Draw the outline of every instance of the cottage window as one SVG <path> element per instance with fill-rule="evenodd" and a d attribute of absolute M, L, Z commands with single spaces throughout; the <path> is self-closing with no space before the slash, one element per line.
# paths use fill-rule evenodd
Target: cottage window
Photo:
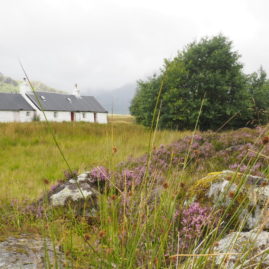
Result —
<path fill-rule="evenodd" d="M 82 116 L 84 118 L 86 118 L 86 113 L 83 113 Z"/>
<path fill-rule="evenodd" d="M 27 118 L 28 117 L 30 116 L 30 112 L 28 110 L 26 113 Z"/>
<path fill-rule="evenodd" d="M 57 112 L 54 112 L 54 118 L 57 118 L 58 114 Z"/>

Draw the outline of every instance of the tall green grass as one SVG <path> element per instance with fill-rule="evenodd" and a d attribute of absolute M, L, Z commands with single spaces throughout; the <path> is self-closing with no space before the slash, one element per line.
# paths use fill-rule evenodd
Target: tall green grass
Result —
<path fill-rule="evenodd" d="M 30 123 L 14 123 L 0 124 L 0 189 L 0 201 L 9 201 L 12 199 L 24 199 L 22 198 L 34 199 L 38 198 L 44 188 L 44 179 L 48 179 L 51 184 L 63 177 L 63 172 L 68 168 L 61 158 L 52 138 L 44 123 L 40 122 L 34 122 Z M 112 136 L 112 124 L 104 125 L 84 123 L 50 123 L 53 129 L 58 142 L 62 149 L 64 154 L 72 169 L 81 172 L 88 170 L 97 165 L 103 165 L 112 169 L 120 162 L 124 160 L 130 155 L 137 156 L 145 153 L 148 145 L 149 131 L 143 127 L 132 124 L 117 124 L 113 123 L 113 139 Z M 159 131 L 155 142 L 156 146 L 163 144 L 168 144 L 173 141 L 182 137 L 188 133 L 172 131 Z M 113 146 L 117 149 L 117 153 L 113 153 Z"/>
<path fill-rule="evenodd" d="M 155 178 L 145 181 L 137 188 L 130 191 L 125 188 L 120 191 L 112 186 L 99 196 L 99 210 L 96 217 L 76 216 L 71 208 L 56 210 L 47 209 L 46 217 L 38 219 L 24 215 L 21 209 L 21 203 L 27 203 L 24 199 L 36 200 L 52 184 L 63 177 L 63 171 L 67 169 L 66 165 L 60 156 L 49 131 L 45 128 L 43 122 L 0 124 L 0 145 L 1 149 L 0 168 L 0 199 L 1 203 L 0 212 L 0 232 L 4 235 L 27 232 L 37 233 L 41 236 L 51 238 L 56 245 L 60 246 L 66 257 L 65 268 L 191 268 L 215 268 L 213 252 L 214 242 L 218 240 L 232 227 L 238 231 L 242 230 L 242 222 L 237 221 L 238 210 L 231 217 L 231 222 L 221 227 L 226 214 L 219 218 L 218 223 L 206 228 L 203 238 L 197 238 L 188 249 L 182 253 L 179 246 L 180 240 L 178 226 L 174 219 L 175 211 L 184 208 L 186 200 L 186 195 L 192 183 L 191 176 L 195 167 L 188 167 L 188 159 L 185 160 L 183 170 L 178 168 L 167 172 L 167 177 L 160 193 L 156 193 Z M 66 158 L 72 169 L 77 169 L 82 172 L 98 165 L 103 165 L 113 170 L 119 162 L 124 161 L 129 155 L 138 156 L 161 144 L 166 144 L 191 134 L 190 132 L 160 131 L 155 128 L 149 130 L 134 124 L 115 123 L 104 125 L 81 123 L 50 123 L 56 138 Z M 8 206 L 15 198 L 18 206 Z M 244 186 L 244 176 L 238 190 Z M 213 164 L 209 164 L 213 170 L 218 168 Z M 43 179 L 48 179 L 49 185 L 45 184 Z M 249 167 L 255 164 L 256 157 Z"/>

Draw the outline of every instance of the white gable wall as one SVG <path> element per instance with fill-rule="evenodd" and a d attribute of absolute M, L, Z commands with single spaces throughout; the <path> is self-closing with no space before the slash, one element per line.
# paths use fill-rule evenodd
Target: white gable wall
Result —
<path fill-rule="evenodd" d="M 0 111 L 0 122 L 31 122 L 33 118 L 34 114 L 34 111 Z"/>
<path fill-rule="evenodd" d="M 108 114 L 106 113 L 96 113 L 96 122 L 99 123 L 103 124 L 107 124 L 108 120 L 107 118 Z"/>
<path fill-rule="evenodd" d="M 14 112 L 12 111 L 0 111 L 0 122 L 13 122 L 14 120 Z"/>

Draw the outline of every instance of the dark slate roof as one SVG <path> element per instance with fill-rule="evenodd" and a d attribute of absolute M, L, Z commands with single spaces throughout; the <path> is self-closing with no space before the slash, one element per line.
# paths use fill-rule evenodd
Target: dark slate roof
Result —
<path fill-rule="evenodd" d="M 34 110 L 26 101 L 22 96 L 21 94 L 11 93 L 0 93 L 0 111 L 18 111 L 22 110 L 27 111 L 32 111 Z"/>
<path fill-rule="evenodd" d="M 108 113 L 99 103 L 94 97 L 90 96 L 81 96 L 81 98 L 78 98 L 73 95 L 55 93 L 43 92 L 35 92 L 35 94 L 31 92 L 27 93 L 27 95 L 31 100 L 40 110 L 49 111 L 62 111 L 85 112 L 93 112 Z M 39 103 L 37 100 L 38 97 Z"/>

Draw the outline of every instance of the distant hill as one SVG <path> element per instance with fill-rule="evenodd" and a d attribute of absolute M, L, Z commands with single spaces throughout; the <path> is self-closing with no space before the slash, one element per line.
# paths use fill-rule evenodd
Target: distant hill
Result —
<path fill-rule="evenodd" d="M 130 104 L 136 90 L 136 85 L 137 84 L 133 83 L 132 84 L 128 84 L 116 89 L 108 91 L 103 90 L 97 91 L 87 91 L 88 94 L 93 95 L 97 98 L 97 99 L 105 108 L 110 113 L 112 113 L 112 106 L 113 108 L 113 113 L 118 114 L 130 114 L 129 109 Z"/>
<path fill-rule="evenodd" d="M 18 81 L 12 79 L 12 78 L 5 76 L 1 73 L 0 74 L 0 92 L 18 92 L 19 88 L 19 84 Z"/>
<path fill-rule="evenodd" d="M 7 76 L 4 76 L 1 72 L 0 74 L 0 92 L 19 92 L 19 86 L 22 81 L 18 81 L 11 78 Z M 50 87 L 43 83 L 38 81 L 31 81 L 32 85 L 34 86 L 35 90 L 41 91 L 52 92 L 57 92 L 61 93 L 62 91 L 57 90 L 51 87 Z"/>

